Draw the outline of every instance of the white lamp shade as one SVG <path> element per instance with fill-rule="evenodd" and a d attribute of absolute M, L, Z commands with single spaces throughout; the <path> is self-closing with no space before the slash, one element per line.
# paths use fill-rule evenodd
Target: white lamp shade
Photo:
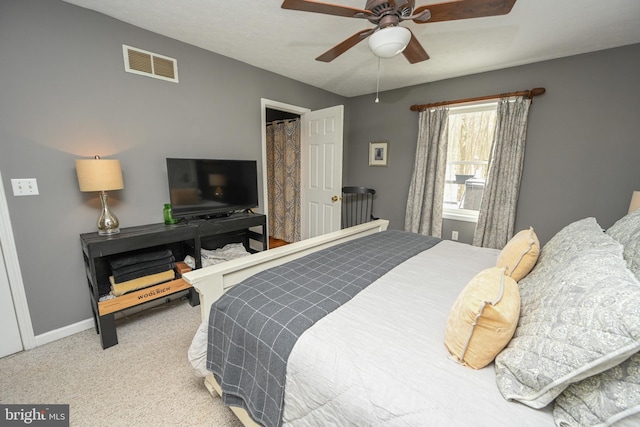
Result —
<path fill-rule="evenodd" d="M 396 26 L 390 26 L 385 28 L 380 29 L 370 36 L 368 40 L 369 46 L 373 53 L 378 57 L 386 59 L 391 58 L 401 53 L 407 46 L 411 39 L 411 33 L 407 28 Z"/>
<path fill-rule="evenodd" d="M 121 168 L 119 160 L 101 159 L 76 159 L 76 168 L 80 190 L 81 192 L 104 191 L 119 190 L 124 188 Z"/>
<path fill-rule="evenodd" d="M 628 213 L 630 213 L 638 209 L 640 209 L 640 191 L 633 191 L 632 196 L 630 204 Z"/>

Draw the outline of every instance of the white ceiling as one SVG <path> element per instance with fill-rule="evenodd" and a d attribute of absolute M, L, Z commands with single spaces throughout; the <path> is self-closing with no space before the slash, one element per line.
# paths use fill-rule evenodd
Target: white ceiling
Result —
<path fill-rule="evenodd" d="M 317 62 L 314 58 L 359 31 L 374 26 L 365 20 L 280 9 L 281 0 L 63 0 L 69 3 L 100 12 L 125 22 L 302 82 L 348 97 L 376 92 L 377 59 L 370 51 L 365 40 L 330 63 Z M 432 58 L 411 66 L 402 55 L 381 61 L 380 90 L 389 90 L 434 81 L 631 44 L 640 43 L 640 0 L 518 0 L 509 15 L 438 23 L 416 24 L 407 20 L 401 24 L 411 29 Z M 323 1 L 363 9 L 366 0 Z M 416 7 L 436 3 L 441 0 L 416 0 Z"/>

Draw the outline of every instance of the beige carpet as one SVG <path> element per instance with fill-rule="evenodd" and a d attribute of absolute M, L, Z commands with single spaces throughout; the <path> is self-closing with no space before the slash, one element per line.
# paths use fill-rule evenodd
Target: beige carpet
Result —
<path fill-rule="evenodd" d="M 223 406 L 219 397 L 213 398 L 204 387 L 202 379 L 195 376 L 187 358 L 187 351 L 194 333 L 200 322 L 200 307 L 191 307 L 187 301 L 178 301 L 154 308 L 117 321 L 118 345 L 105 350 L 101 348 L 99 336 L 91 329 L 37 348 L 0 359 L 0 401 L 4 404 L 70 404 L 70 422 L 72 426 L 197 426 L 236 427 L 241 426 L 229 409 Z"/>

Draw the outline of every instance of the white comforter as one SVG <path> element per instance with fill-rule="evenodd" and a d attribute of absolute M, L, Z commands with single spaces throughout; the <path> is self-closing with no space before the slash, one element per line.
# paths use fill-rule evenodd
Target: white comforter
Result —
<path fill-rule="evenodd" d="M 443 242 L 405 262 L 369 286 L 350 301 L 318 322 L 300 337 L 289 357 L 285 390 L 284 423 L 286 427 L 350 426 L 521 427 L 541 427 L 554 425 L 551 409 L 535 410 L 518 403 L 506 401 L 497 390 L 493 363 L 480 371 L 464 367 L 451 360 L 444 344 L 444 330 L 449 311 L 459 293 L 476 273 L 495 264 L 499 251 L 447 241 Z M 206 366 L 207 327 L 203 324 L 195 336 L 188 356 L 196 370 L 203 376 L 207 375 Z"/>
<path fill-rule="evenodd" d="M 493 364 L 478 371 L 459 365 L 450 359 L 444 344 L 444 330 L 449 310 L 460 291 L 478 271 L 494 265 L 499 251 L 478 248 L 448 241 L 443 242 L 405 262 L 365 289 L 349 302 L 321 320 L 300 337 L 288 359 L 284 416 L 284 425 L 289 427 L 308 426 L 474 426 L 554 426 L 551 409 L 535 410 L 520 404 L 504 400 L 496 386 Z"/>

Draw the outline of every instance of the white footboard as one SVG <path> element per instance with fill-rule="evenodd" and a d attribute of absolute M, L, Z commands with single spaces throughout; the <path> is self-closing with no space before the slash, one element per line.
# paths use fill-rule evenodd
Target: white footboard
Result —
<path fill-rule="evenodd" d="M 199 294 L 201 303 L 201 313 L 203 321 L 207 320 L 211 305 L 231 287 L 254 274 L 267 269 L 334 245 L 367 235 L 387 230 L 389 220 L 377 220 L 370 222 L 313 238 L 272 249 L 222 263 L 189 272 L 183 275 L 184 280 L 195 288 Z"/>
<path fill-rule="evenodd" d="M 231 287 L 254 274 L 267 269 L 334 245 L 367 235 L 387 230 L 389 220 L 377 220 L 313 238 L 272 249 L 204 268 L 185 273 L 182 277 L 198 291 L 200 297 L 202 320 L 207 322 L 211 305 Z M 244 409 L 232 406 L 231 409 L 245 427 L 261 427 L 255 423 Z M 205 380 L 205 385 L 212 395 L 221 395 L 221 388 L 210 374 Z"/>
<path fill-rule="evenodd" d="M 235 415 L 241 422 L 245 427 L 262 427 L 254 421 L 249 415 L 247 411 L 240 407 L 230 406 L 230 408 Z M 222 392 L 221 388 L 215 380 L 213 376 L 207 376 L 204 381 L 205 386 L 209 392 L 213 396 L 221 396 Z"/>

